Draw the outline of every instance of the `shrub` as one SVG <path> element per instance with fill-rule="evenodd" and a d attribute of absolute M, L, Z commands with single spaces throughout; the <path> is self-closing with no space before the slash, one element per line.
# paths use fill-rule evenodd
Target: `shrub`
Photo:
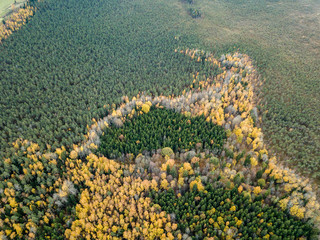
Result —
<path fill-rule="evenodd" d="M 258 172 L 257 170 L 256 177 L 258 179 L 260 179 L 261 178 L 263 174 L 263 170 L 259 170 Z"/>
<path fill-rule="evenodd" d="M 264 179 L 259 179 L 258 181 L 258 185 L 263 188 L 264 186 L 265 188 L 266 183 Z"/>
<path fill-rule="evenodd" d="M 249 155 L 247 155 L 244 163 L 244 166 L 248 167 L 249 165 L 250 167 L 251 161 L 251 156 Z"/>
<path fill-rule="evenodd" d="M 172 149 L 168 147 L 166 147 L 162 149 L 161 152 L 162 156 L 170 156 L 174 153 Z"/>
<path fill-rule="evenodd" d="M 191 8 L 190 7 L 188 11 L 190 15 L 192 18 L 200 18 L 201 16 L 201 12 L 197 9 Z"/>

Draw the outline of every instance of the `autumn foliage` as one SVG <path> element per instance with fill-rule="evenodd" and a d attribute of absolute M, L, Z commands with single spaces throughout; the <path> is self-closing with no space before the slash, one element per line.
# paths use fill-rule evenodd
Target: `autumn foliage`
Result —
<path fill-rule="evenodd" d="M 36 9 L 30 6 L 26 6 L 25 8 L 21 8 L 16 12 L 11 15 L 10 16 L 5 22 L 5 24 L 0 24 L 0 43 L 15 31 L 22 27 L 22 26 L 26 24 L 27 20 L 32 17 Z"/>
<path fill-rule="evenodd" d="M 317 233 L 315 227 L 320 221 L 319 215 L 320 209 L 314 189 L 308 181 L 277 162 L 276 157 L 268 153 L 259 124 L 260 118 L 254 102 L 254 88 L 259 84 L 249 56 L 238 54 L 222 56 L 219 60 L 202 50 L 176 50 L 176 54 L 185 54 L 200 65 L 202 61 L 221 68 L 221 73 L 212 78 L 195 73 L 193 83 L 179 96 L 151 96 L 139 94 L 130 101 L 127 97 L 122 104 L 101 120 L 94 120 L 85 137 L 85 141 L 68 150 L 64 146 L 50 153 L 50 145 L 45 153 L 41 153 L 39 145 L 20 139 L 12 145 L 13 158 L 6 158 L 1 167 L 7 170 L 1 176 L 1 183 L 4 189 L 0 194 L 2 203 L 1 208 L 0 237 L 14 238 L 99 239 L 185 239 L 189 238 L 204 239 L 246 239 L 309 238 Z M 170 139 L 170 144 L 163 144 L 164 139 Z M 218 147 L 220 151 L 213 151 L 212 146 Z M 157 125 L 151 131 L 152 123 Z M 143 148 L 137 148 L 143 142 Z M 197 140 L 192 143 L 189 138 Z M 116 149 L 118 154 L 112 154 Z"/>

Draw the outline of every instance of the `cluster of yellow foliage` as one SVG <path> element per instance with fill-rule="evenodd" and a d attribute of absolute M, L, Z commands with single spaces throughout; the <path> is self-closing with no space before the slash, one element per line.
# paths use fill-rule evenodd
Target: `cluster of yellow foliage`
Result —
<path fill-rule="evenodd" d="M 15 31 L 22 27 L 31 16 L 33 16 L 34 13 L 36 9 L 32 7 L 28 6 L 26 8 L 22 8 L 20 9 L 16 12 L 12 14 L 8 20 L 6 20 L 6 23 L 0 25 L 0 44 L 2 40 L 5 39 Z"/>
<path fill-rule="evenodd" d="M 276 181 L 283 188 L 284 192 L 290 192 L 302 184 L 304 180 L 293 173 L 288 174 L 280 169 L 284 168 L 279 164 L 275 165 L 275 158 L 269 158 L 263 139 L 263 134 L 261 130 L 257 125 L 261 119 L 254 114 L 257 110 L 255 106 L 254 95 L 254 88 L 261 84 L 258 80 L 250 58 L 246 55 L 236 53 L 233 55 L 227 55 L 225 60 L 219 61 L 211 55 L 206 56 L 205 61 L 209 62 L 222 68 L 224 72 L 211 79 L 206 76 L 199 76 L 199 72 L 194 74 L 194 83 L 198 83 L 199 88 L 195 89 L 193 83 L 190 87 L 190 91 L 184 91 L 182 96 L 158 96 L 154 98 L 140 94 L 132 99 L 132 102 L 128 100 L 112 113 L 112 117 L 117 117 L 124 121 L 135 114 L 135 108 L 141 109 L 137 114 L 147 113 L 152 105 L 156 107 L 169 107 L 173 109 L 179 108 L 181 112 L 187 116 L 196 116 L 204 114 L 208 120 L 222 126 L 226 129 L 228 136 L 226 146 L 234 152 L 234 158 L 221 168 L 217 169 L 215 165 L 212 170 L 216 173 L 222 176 L 221 181 L 230 188 L 234 187 L 233 179 L 238 174 L 242 174 L 245 158 L 235 159 L 242 151 L 249 152 L 251 156 L 249 161 L 251 170 L 254 177 L 257 171 L 261 169 L 259 162 L 264 155 L 264 161 L 268 162 L 268 167 L 265 171 L 263 177 L 266 181 L 266 188 L 269 187 L 269 178 L 273 177 Z M 87 141 L 80 147 L 75 146 L 74 151 L 71 158 L 74 158 L 86 149 L 93 149 L 89 146 L 94 140 L 98 138 L 104 127 L 109 127 L 108 121 L 104 118 L 98 122 L 94 120 L 94 124 L 88 130 Z M 309 205 L 317 208 L 315 212 L 318 214 L 320 209 L 314 202 L 315 195 L 310 184 L 300 188 L 309 193 L 302 197 Z M 189 162 L 184 164 L 179 170 L 178 186 L 183 186 L 185 182 L 184 176 L 193 175 L 193 170 Z M 257 194 L 264 193 L 266 190 L 256 186 L 242 185 L 238 192 L 242 192 L 244 187 L 248 194 Z M 189 56 L 196 60 L 201 51 L 187 49 L 180 52 Z M 165 176 L 161 181 L 160 187 L 164 189 L 169 189 L 170 185 Z M 305 217 L 315 217 L 306 206 Z M 129 105 L 133 109 L 126 115 L 122 114 L 123 110 L 128 108 Z M 228 60 L 229 68 L 223 63 Z M 199 160 L 195 158 L 191 161 L 195 163 Z M 167 164 L 161 169 L 165 171 Z M 297 212 L 293 209 L 291 213 L 295 214 Z M 252 176 L 252 181 L 255 181 Z"/>
<path fill-rule="evenodd" d="M 149 100 L 148 102 L 144 103 L 141 108 L 144 113 L 148 113 L 150 110 L 150 106 L 151 108 L 152 104 Z"/>
<path fill-rule="evenodd" d="M 144 174 L 132 164 L 128 165 L 120 164 L 115 161 L 102 157 L 98 157 L 93 154 L 87 155 L 87 163 L 81 163 L 77 162 L 77 167 L 68 169 L 72 175 L 72 180 L 76 182 L 84 184 L 84 190 L 82 191 L 79 203 L 76 207 L 77 220 L 73 222 L 71 228 L 66 230 L 65 235 L 67 239 L 78 239 L 83 237 L 87 239 L 122 239 L 122 237 L 128 239 L 134 239 L 141 237 L 148 239 L 153 239 L 157 238 L 164 239 L 175 239 L 171 233 L 174 227 L 170 220 L 170 216 L 155 207 L 151 207 L 151 199 L 145 196 L 145 192 L 151 189 L 158 190 L 158 183 L 154 180 L 144 180 L 135 174 L 143 176 Z M 166 164 L 172 164 L 170 160 Z"/>
<path fill-rule="evenodd" d="M 178 185 L 181 186 L 183 185 L 185 181 L 184 179 L 186 176 L 193 175 L 194 173 L 194 172 L 192 168 L 190 163 L 186 162 L 179 168 L 179 170 Z"/>
<path fill-rule="evenodd" d="M 171 168 L 175 165 L 175 160 L 173 159 L 169 159 L 165 162 L 167 163 L 162 164 L 161 169 L 162 171 L 166 171 L 168 167 Z"/>
<path fill-rule="evenodd" d="M 190 190 L 193 190 L 194 186 L 195 184 L 196 186 L 198 191 L 204 191 L 204 187 L 202 183 L 201 184 L 201 180 L 200 177 L 197 177 L 196 179 L 190 182 Z"/>
<path fill-rule="evenodd" d="M 254 152 L 251 166 L 254 167 L 258 164 L 257 159 L 261 150 L 266 151 L 263 142 L 263 135 L 260 128 L 255 126 L 252 112 L 255 106 L 254 99 L 254 87 L 260 84 L 257 80 L 257 76 L 250 59 L 247 55 L 243 55 L 236 53 L 233 55 L 227 55 L 226 59 L 232 67 L 228 68 L 214 58 L 212 56 L 206 57 L 206 61 L 211 62 L 213 66 L 218 65 L 224 72 L 216 76 L 213 82 L 207 81 L 206 85 L 203 84 L 202 91 L 205 94 L 201 100 L 191 104 L 189 109 L 183 114 L 189 114 L 192 116 L 205 114 L 207 121 L 211 121 L 226 128 L 229 137 L 236 139 L 236 142 L 243 145 L 242 149 L 248 149 Z M 186 51 L 180 51 L 192 58 L 199 51 L 187 49 Z M 186 97 L 190 99 L 194 96 L 195 92 L 189 92 Z M 195 74 L 195 81 L 197 80 L 198 74 Z"/>
<path fill-rule="evenodd" d="M 48 206 L 50 205 L 49 196 L 53 195 L 56 189 L 58 190 L 62 184 L 57 167 L 57 160 L 61 161 L 60 156 L 65 149 L 57 149 L 57 153 L 41 153 L 38 144 L 30 142 L 26 140 L 19 139 L 12 144 L 15 152 L 12 157 L 4 160 L 5 168 L 3 171 L 8 174 L 2 182 L 4 186 L 3 192 L 0 192 L 3 196 L 0 200 L 0 212 L 4 213 L 9 207 L 10 212 L 9 217 L 0 221 L 0 236 L 5 236 L 9 239 L 23 238 L 34 239 L 37 228 L 39 224 L 48 223 L 50 218 L 54 217 Z M 9 229 L 1 231 L 4 226 Z M 33 186 L 35 181 L 38 186 Z M 17 216 L 23 216 L 18 219 Z"/>
<path fill-rule="evenodd" d="M 256 168 L 260 169 L 258 158 L 264 155 L 268 158 L 268 152 L 263 141 L 263 135 L 261 128 L 257 127 L 254 123 L 252 112 L 255 106 L 254 95 L 254 88 L 260 85 L 249 57 L 243 54 L 240 60 L 238 52 L 233 55 L 228 55 L 224 61 L 228 61 L 232 67 L 227 70 L 223 63 L 218 62 L 213 58 L 207 57 L 205 61 L 212 61 L 213 66 L 217 64 L 224 69 L 223 73 L 217 76 L 213 84 L 206 85 L 207 91 L 211 90 L 213 95 L 218 96 L 211 99 L 205 96 L 202 100 L 193 104 L 190 113 L 191 116 L 204 114 L 208 120 L 223 126 L 229 131 L 228 136 L 229 136 L 227 145 L 238 154 L 243 150 L 251 152 L 250 164 L 251 168 Z M 282 208 L 287 208 L 291 214 L 300 218 L 310 218 L 314 221 L 320 223 L 320 206 L 316 199 L 316 195 L 308 181 L 298 175 L 293 171 L 284 167 L 280 164 L 276 162 L 276 157 L 271 157 L 268 162 L 268 167 L 264 173 L 269 177 L 275 179 L 276 183 L 283 189 L 284 193 L 290 193 L 290 195 L 279 203 Z M 231 180 L 235 174 L 232 169 L 237 170 L 241 170 L 234 160 L 232 165 L 227 165 L 220 173 Z M 245 186 L 249 193 L 252 191 L 257 195 L 263 190 L 259 187 L 253 187 Z M 180 52 L 194 58 L 198 50 L 189 50 Z M 233 139 L 242 146 L 235 150 Z M 244 158 L 242 158 L 239 163 L 244 164 Z M 242 192 L 243 188 L 241 185 L 238 192 Z M 243 76 L 240 82 L 239 76 Z M 225 81 L 227 77 L 230 81 Z M 262 120 L 259 118 L 254 121 Z M 196 73 L 195 81 L 198 75 Z M 305 206 L 302 205 L 307 202 Z M 240 67 L 240 61 L 242 66 Z"/>
<path fill-rule="evenodd" d="M 312 186 L 309 182 L 309 180 L 298 176 L 294 171 L 284 167 L 277 163 L 276 158 L 274 157 L 269 160 L 268 167 L 265 171 L 270 177 L 274 178 L 279 187 L 281 188 L 284 193 L 289 194 L 287 197 L 279 201 L 279 206 L 283 209 L 288 209 L 291 214 L 301 219 L 304 218 L 309 218 L 314 220 L 315 222 L 320 223 L 320 205 L 317 201 L 316 195 L 312 188 Z"/>

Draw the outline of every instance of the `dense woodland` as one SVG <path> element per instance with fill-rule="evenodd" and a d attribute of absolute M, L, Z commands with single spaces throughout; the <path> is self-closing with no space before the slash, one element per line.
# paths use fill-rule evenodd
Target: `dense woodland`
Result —
<path fill-rule="evenodd" d="M 319 153 L 319 113 L 317 93 L 319 92 L 318 75 L 317 43 L 316 38 L 318 31 L 314 32 L 316 18 L 314 13 L 319 7 L 317 3 L 312 10 L 307 2 L 304 8 L 299 8 L 300 3 L 288 2 L 282 5 L 277 2 L 260 1 L 256 2 L 223 1 L 219 2 L 207 1 L 177 1 L 146 3 L 142 0 L 136 1 L 124 1 L 119 4 L 108 2 L 90 3 L 90 9 L 85 1 L 57 3 L 51 0 L 40 2 L 32 1 L 31 5 L 40 11 L 29 23 L 0 46 L 1 54 L 0 77 L 7 83 L 0 89 L 3 97 L 0 103 L 1 109 L 0 127 L 1 133 L 1 149 L 5 148 L 19 136 L 37 141 L 42 148 L 44 140 L 54 148 L 59 147 L 59 143 L 66 145 L 81 141 L 86 125 L 90 123 L 92 118 L 99 118 L 106 114 L 112 104 L 118 103 L 123 95 L 134 96 L 140 91 L 145 91 L 155 94 L 177 94 L 191 81 L 190 74 L 197 66 L 172 53 L 172 49 L 178 46 L 191 47 L 206 47 L 218 55 L 239 49 L 253 57 L 265 84 L 261 90 L 259 107 L 263 110 L 264 130 L 267 134 L 270 146 L 290 164 L 294 164 L 301 171 L 317 179 L 320 158 Z M 189 9 L 205 15 L 198 19 L 191 18 Z M 265 22 L 260 32 L 253 29 L 261 22 Z M 290 14 L 292 21 L 280 17 Z M 301 15 L 304 17 L 301 23 L 297 17 Z M 308 27 L 301 30 L 307 20 Z M 298 15 L 292 15 L 293 11 L 298 11 Z M 249 24 L 239 24 L 246 20 Z M 183 12 L 177 15 L 182 6 Z M 301 37 L 296 38 L 293 33 Z M 13 51 L 18 48 L 22 51 Z M 228 16 L 228 21 L 223 20 Z"/>
<path fill-rule="evenodd" d="M 50 0 L 35 4 L 38 9 L 37 13 L 28 24 L 0 45 L 0 78 L 3 83 L 1 89 L 0 116 L 1 144 L 2 149 L 17 138 L 21 137 L 35 141 L 42 147 L 45 142 L 55 148 L 61 145 L 70 145 L 76 142 L 80 142 L 86 126 L 91 123 L 91 118 L 98 118 L 106 115 L 112 104 L 120 103 L 122 96 L 127 95 L 132 97 L 142 91 L 157 95 L 162 94 L 178 94 L 184 87 L 189 86 L 192 80 L 191 72 L 207 69 L 202 65 L 188 60 L 182 56 L 174 53 L 174 49 L 180 46 L 192 45 L 194 41 L 192 36 L 179 34 L 170 22 L 175 22 L 174 12 L 165 5 L 159 2 L 153 4 L 149 3 L 142 5 L 141 1 L 124 1 L 120 3 L 115 1 L 67 1 L 59 2 Z M 168 20 L 169 13 L 173 14 Z"/>
<path fill-rule="evenodd" d="M 313 108 L 313 102 L 300 112 L 303 103 L 298 92 L 297 109 L 284 108 L 283 101 L 291 99 L 287 92 L 278 99 L 272 98 L 278 85 L 270 87 L 270 76 L 265 72 L 272 67 L 269 57 L 274 53 L 259 52 L 251 43 L 221 44 L 212 49 L 214 53 L 200 49 L 209 47 L 195 26 L 211 16 L 199 1 L 147 1 L 143 0 L 105 1 L 72 0 L 66 1 L 45 0 L 31 2 L 1 28 L 0 61 L 1 97 L 0 104 L 0 148 L 1 152 L 0 171 L 0 239 L 188 239 L 311 239 L 319 237 L 320 207 L 315 185 L 278 161 L 279 157 L 268 150 L 278 150 L 290 162 L 298 162 L 307 174 L 313 169 L 313 178 L 318 176 L 316 130 L 312 133 L 315 113 L 309 120 L 303 117 Z M 248 9 L 234 0 L 222 4 L 235 4 L 242 12 L 259 13 L 260 2 Z M 237 47 L 253 54 L 253 59 L 236 51 Z M 219 55 L 227 49 L 231 53 Z M 266 139 L 261 127 L 266 128 Z M 299 142 L 293 141 L 297 136 L 301 138 Z M 283 133 L 283 143 L 278 142 Z"/>
<path fill-rule="evenodd" d="M 306 180 L 277 163 L 275 157 L 269 157 L 264 145 L 262 131 L 256 126 L 258 119 L 253 112 L 253 84 L 255 73 L 249 57 L 239 54 L 223 56 L 219 61 L 210 55 L 203 60 L 213 66 L 219 65 L 223 71 L 211 81 L 207 81 L 205 77 L 181 96 L 173 97 L 154 97 L 143 95 L 135 97 L 130 101 L 126 98 L 124 103 L 107 116 L 97 121 L 89 128 L 83 143 L 79 145 L 74 145 L 72 152 L 64 147 L 58 148 L 53 152 L 48 149 L 43 152 L 39 145 L 25 140 L 18 140 L 14 143 L 10 157 L 1 162 L 4 172 L 1 176 L 1 207 L 0 236 L 12 239 L 66 239 L 92 238 L 133 239 L 190 239 L 213 238 L 231 239 L 236 237 L 246 239 L 261 236 L 272 239 L 303 237 L 307 239 L 318 234 L 316 226 L 320 221 L 319 215 L 320 207 L 312 187 Z M 142 127 L 142 119 L 147 126 L 156 119 L 156 112 L 162 117 L 158 128 L 153 132 L 157 137 L 162 135 L 163 125 L 174 130 L 177 126 L 177 119 L 181 119 L 181 130 L 188 129 L 188 121 L 193 128 L 185 132 L 186 137 L 193 132 L 195 137 L 213 134 L 214 142 L 209 144 L 191 145 L 191 149 L 174 151 L 168 147 L 157 149 L 151 154 L 147 152 L 128 154 L 120 158 L 108 159 L 100 153 L 94 154 L 109 136 L 112 139 L 117 131 L 135 126 L 140 136 L 151 137 L 150 129 Z M 203 51 L 187 50 L 175 51 L 188 59 L 202 64 Z M 210 144 L 214 144 L 224 140 L 223 151 L 210 151 Z M 178 204 L 182 204 L 181 211 L 172 213 L 172 198 L 178 198 Z M 200 210 L 185 208 L 191 201 L 193 196 L 196 204 L 199 200 Z M 156 147 L 153 141 L 145 141 L 146 150 Z M 208 132 L 195 128 L 205 125 Z M 181 231 L 181 224 L 188 226 L 185 231 Z M 200 75 L 196 73 L 192 75 L 195 81 Z M 206 194 L 210 194 L 211 198 L 205 198 Z M 161 138 L 157 144 L 161 147 Z M 179 218 L 186 220 L 177 222 Z"/>
<path fill-rule="evenodd" d="M 308 236 L 312 231 L 311 227 L 302 223 L 273 207 L 263 206 L 260 200 L 264 198 L 262 195 L 250 202 L 250 197 L 243 193 L 239 194 L 238 187 L 234 187 L 231 191 L 221 188 L 216 188 L 209 184 L 205 187 L 206 193 L 198 190 L 196 185 L 182 196 L 177 197 L 172 189 L 158 193 L 153 191 L 149 194 L 153 200 L 154 204 L 159 204 L 164 211 L 173 215 L 175 220 L 178 224 L 178 228 L 183 232 L 189 232 L 190 235 L 197 236 L 196 239 L 201 239 L 208 234 L 211 237 L 217 236 L 224 237 L 218 229 L 222 229 L 235 227 L 239 228 L 238 237 L 242 239 L 249 239 L 264 238 L 270 232 L 274 233 L 270 239 L 296 239 L 302 236 Z M 218 223 L 222 226 L 217 228 Z"/>
<path fill-rule="evenodd" d="M 125 122 L 122 126 L 106 129 L 101 139 L 101 143 L 98 151 L 109 158 L 119 157 L 124 154 L 131 153 L 135 155 L 135 156 L 145 151 L 149 151 L 169 147 L 175 152 L 178 152 L 184 150 L 193 149 L 197 146 L 199 148 L 211 149 L 216 153 L 220 153 L 223 147 L 224 139 L 226 139 L 226 134 L 222 127 L 216 125 L 211 122 L 207 122 L 205 117 L 201 116 L 193 118 L 189 118 L 176 112 L 164 109 L 155 109 L 152 107 L 149 111 L 148 107 L 146 110 L 149 114 L 143 114 Z"/>

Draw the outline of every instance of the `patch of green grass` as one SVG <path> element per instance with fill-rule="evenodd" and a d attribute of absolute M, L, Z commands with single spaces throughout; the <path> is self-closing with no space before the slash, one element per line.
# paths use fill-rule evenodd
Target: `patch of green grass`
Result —
<path fill-rule="evenodd" d="M 0 19 L 4 19 L 3 18 L 6 14 L 12 10 L 11 5 L 13 4 L 15 5 L 26 2 L 26 0 L 1 0 L 0 3 Z"/>
<path fill-rule="evenodd" d="M 4 17 L 3 16 L 10 6 L 10 5 L 14 3 L 14 0 L 1 0 L 0 3 L 0 17 Z"/>

